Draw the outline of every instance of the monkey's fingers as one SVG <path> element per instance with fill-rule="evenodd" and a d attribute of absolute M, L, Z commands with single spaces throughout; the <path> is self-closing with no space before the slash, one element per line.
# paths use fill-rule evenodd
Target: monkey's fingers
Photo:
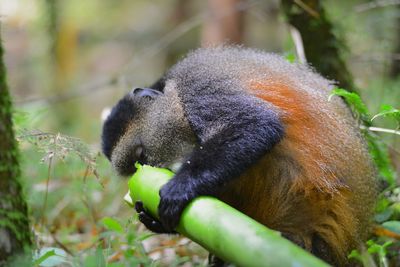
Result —
<path fill-rule="evenodd" d="M 135 204 L 135 209 L 137 213 L 139 213 L 143 211 L 145 211 L 144 206 L 142 201 L 136 201 Z"/>
<path fill-rule="evenodd" d="M 139 201 L 135 203 L 135 208 L 138 214 L 139 221 L 143 223 L 146 227 L 148 229 L 153 232 L 158 233 L 177 233 L 174 231 L 170 231 L 164 228 L 160 221 L 159 221 L 154 218 L 149 214 L 148 214 L 144 208 L 143 203 Z"/>

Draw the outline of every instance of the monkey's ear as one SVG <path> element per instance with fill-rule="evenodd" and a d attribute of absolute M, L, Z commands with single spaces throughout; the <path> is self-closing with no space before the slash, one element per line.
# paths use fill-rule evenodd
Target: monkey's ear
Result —
<path fill-rule="evenodd" d="M 163 93 L 159 91 L 149 88 L 135 88 L 137 89 L 133 89 L 131 93 L 133 96 L 141 98 L 143 97 L 147 98 L 152 99 Z"/>

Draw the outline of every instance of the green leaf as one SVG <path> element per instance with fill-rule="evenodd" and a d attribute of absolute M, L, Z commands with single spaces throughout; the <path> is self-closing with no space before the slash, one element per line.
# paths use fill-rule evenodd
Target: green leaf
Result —
<path fill-rule="evenodd" d="M 387 208 L 388 210 L 391 203 L 386 197 L 382 197 L 380 198 L 379 198 L 377 203 L 376 206 L 376 213 L 380 213 L 385 211 Z"/>
<path fill-rule="evenodd" d="M 381 250 L 381 246 L 377 244 L 373 243 L 370 243 L 369 241 L 368 246 L 369 244 L 368 253 L 371 254 L 376 254 L 380 252 Z"/>
<path fill-rule="evenodd" d="M 125 267 L 126 265 L 125 264 L 116 262 L 117 263 L 113 262 L 112 263 L 108 263 L 107 266 L 108 267 Z"/>
<path fill-rule="evenodd" d="M 388 220 L 393 214 L 394 212 L 394 210 L 390 208 L 387 209 L 382 212 L 375 214 L 374 218 L 376 222 L 381 223 Z"/>
<path fill-rule="evenodd" d="M 67 262 L 66 257 L 67 255 L 65 251 L 61 249 L 57 248 L 48 247 L 46 248 L 42 248 L 36 256 L 34 261 L 34 266 L 49 267 L 58 266 L 62 264 Z"/>
<path fill-rule="evenodd" d="M 382 224 L 383 227 L 389 230 L 398 234 L 400 234 L 400 221 L 387 221 Z"/>
<path fill-rule="evenodd" d="M 125 202 L 129 205 L 129 206 L 134 207 L 134 204 L 130 196 L 130 192 L 128 190 L 128 192 L 124 197 Z"/>
<path fill-rule="evenodd" d="M 91 251 L 91 254 L 87 255 L 82 265 L 78 265 L 80 266 L 89 267 L 103 267 L 107 266 L 106 260 L 104 255 L 103 250 L 101 247 L 97 247 L 95 251 Z"/>
<path fill-rule="evenodd" d="M 356 250 L 352 250 L 350 254 L 348 255 L 348 259 L 354 259 L 360 262 L 363 262 L 363 258 L 361 254 Z"/>
<path fill-rule="evenodd" d="M 51 257 L 52 256 L 56 255 L 54 250 L 49 250 L 51 251 L 48 251 L 43 254 L 37 259 L 34 262 L 34 264 L 35 266 L 39 265 L 47 259 Z"/>
<path fill-rule="evenodd" d="M 105 227 L 109 230 L 111 230 L 119 233 L 123 233 L 124 231 L 124 230 L 121 224 L 116 220 L 110 217 L 104 217 L 101 221 Z"/>
<path fill-rule="evenodd" d="M 104 250 L 100 247 L 99 246 L 96 250 L 96 261 L 97 259 L 96 266 L 99 267 L 105 267 L 106 265 L 106 261 L 103 251 Z"/>
<path fill-rule="evenodd" d="M 393 203 L 390 208 L 392 209 L 394 214 L 393 213 L 393 218 L 397 218 L 396 219 L 400 218 L 400 202 L 395 202 L 397 203 Z"/>
<path fill-rule="evenodd" d="M 297 59 L 295 54 L 291 52 L 289 52 L 285 55 L 285 59 L 290 63 L 295 63 Z"/>
<path fill-rule="evenodd" d="M 393 106 L 387 105 L 382 105 L 381 108 L 380 112 L 374 116 L 371 120 L 371 121 L 379 117 L 387 117 L 395 119 L 398 124 L 400 124 L 400 110 L 392 107 Z"/>
<path fill-rule="evenodd" d="M 18 126 L 27 124 L 29 121 L 29 113 L 21 110 L 14 110 L 12 118 L 13 118 L 13 124 Z"/>
<path fill-rule="evenodd" d="M 143 241 L 153 236 L 158 235 L 155 233 L 145 233 L 141 235 L 137 238 L 137 241 Z"/>
<path fill-rule="evenodd" d="M 368 109 L 361 99 L 359 95 L 355 93 L 347 91 L 347 90 L 340 88 L 336 88 L 332 90 L 331 94 L 328 99 L 330 100 L 333 96 L 340 96 L 344 98 L 348 104 L 354 108 L 354 110 L 362 116 L 369 117 L 369 113 Z"/>

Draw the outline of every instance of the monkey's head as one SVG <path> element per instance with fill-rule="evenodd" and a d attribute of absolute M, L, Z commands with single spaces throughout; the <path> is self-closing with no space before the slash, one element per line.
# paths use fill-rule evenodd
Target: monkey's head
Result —
<path fill-rule="evenodd" d="M 171 165 L 183 160 L 184 156 L 191 150 L 194 144 L 194 138 L 189 126 L 184 117 L 182 109 L 173 86 L 165 86 L 164 93 L 158 90 L 147 88 L 136 88 L 124 96 L 113 108 L 110 114 L 107 118 L 103 126 L 102 139 L 102 149 L 104 154 L 111 162 L 114 168 L 120 175 L 125 176 L 132 175 L 135 171 L 135 162 L 139 162 L 143 164 L 147 164 L 158 167 L 171 167 Z"/>

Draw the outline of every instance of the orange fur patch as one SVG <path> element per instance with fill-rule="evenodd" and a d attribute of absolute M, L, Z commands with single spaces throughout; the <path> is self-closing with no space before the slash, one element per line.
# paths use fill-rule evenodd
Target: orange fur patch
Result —
<path fill-rule="evenodd" d="M 267 177 L 257 178 L 252 189 L 246 188 L 253 192 L 244 192 L 244 187 L 249 187 L 249 179 L 262 175 L 256 167 L 249 170 L 242 181 L 247 186 L 240 186 L 242 193 L 257 197 L 252 203 L 258 203 L 255 207 L 264 206 L 263 210 L 253 210 L 249 207 L 242 207 L 248 214 L 268 226 L 281 231 L 296 233 L 301 237 L 307 249 L 311 248 L 312 233 L 318 233 L 332 248 L 337 258 L 346 259 L 346 255 L 355 245 L 354 235 L 357 230 L 357 222 L 354 218 L 349 202 L 350 191 L 340 180 L 331 168 L 335 166 L 341 169 L 344 164 L 338 154 L 337 143 L 332 147 L 330 135 L 334 134 L 334 130 L 343 128 L 342 124 L 334 119 L 327 118 L 324 114 L 312 109 L 309 104 L 321 100 L 300 92 L 285 84 L 265 84 L 252 82 L 250 88 L 252 93 L 275 106 L 281 113 L 281 119 L 285 127 L 285 137 L 274 149 L 273 153 L 281 153 L 289 155 L 303 168 L 295 179 L 287 180 L 283 176 L 281 181 L 268 181 Z M 273 158 L 266 154 L 262 164 L 278 164 Z M 274 166 L 269 166 L 265 171 L 270 175 L 274 176 Z M 270 187 L 263 194 L 264 187 Z M 330 123 L 329 128 L 323 123 Z"/>
<path fill-rule="evenodd" d="M 308 193 L 316 188 L 321 191 L 333 193 L 343 186 L 340 181 L 330 169 L 324 167 L 329 165 L 328 163 L 332 161 L 323 152 L 324 145 L 327 141 L 321 139 L 325 137 L 328 139 L 330 132 L 325 132 L 323 123 L 335 123 L 335 121 L 326 122 L 326 118 L 319 116 L 318 112 L 309 108 L 308 103 L 315 101 L 308 96 L 284 84 L 264 84 L 254 82 L 250 84 L 250 88 L 256 96 L 270 103 L 275 106 L 281 111 L 281 118 L 285 126 L 285 137 L 281 144 L 283 150 L 289 151 L 304 169 L 307 174 L 302 176 L 304 179 L 298 179 L 293 185 L 295 189 L 304 190 Z"/>

